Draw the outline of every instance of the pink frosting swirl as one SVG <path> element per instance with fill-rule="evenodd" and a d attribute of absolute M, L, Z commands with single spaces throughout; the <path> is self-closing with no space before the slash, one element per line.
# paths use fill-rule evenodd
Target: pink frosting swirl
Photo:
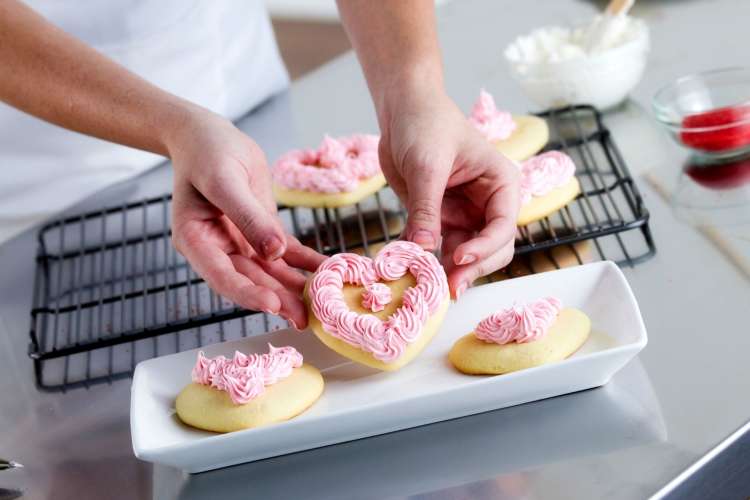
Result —
<path fill-rule="evenodd" d="M 382 283 L 377 282 L 365 285 L 365 290 L 362 296 L 362 306 L 367 309 L 376 312 L 384 310 L 386 305 L 392 301 L 392 293 L 389 287 Z"/>
<path fill-rule="evenodd" d="M 520 165 L 520 187 L 522 204 L 528 204 L 534 196 L 544 196 L 554 189 L 565 185 L 575 175 L 575 165 L 568 155 L 559 151 L 548 151 L 527 160 Z"/>
<path fill-rule="evenodd" d="M 387 244 L 373 260 L 356 254 L 344 253 L 333 256 L 322 263 L 311 281 L 309 289 L 312 311 L 329 334 L 373 355 L 377 359 L 387 363 L 396 360 L 403 353 L 407 346 L 418 338 L 429 315 L 435 312 L 448 295 L 448 283 L 444 270 L 435 256 L 414 243 L 402 241 Z M 370 290 L 376 285 L 386 286 L 376 282 L 380 280 L 392 281 L 400 278 L 408 272 L 415 277 L 416 285 L 407 289 L 402 296 L 402 306 L 384 321 L 371 314 L 359 314 L 351 311 L 345 301 L 342 288 L 344 283 L 363 285 Z"/>
<path fill-rule="evenodd" d="M 254 354 L 246 355 L 236 350 L 232 359 L 221 355 L 214 358 L 207 358 L 201 350 L 198 355 L 192 374 L 193 382 L 227 392 L 234 404 L 244 404 L 264 393 L 266 386 L 273 384 L 291 375 L 293 369 L 302 366 L 303 357 L 297 350 L 290 346 L 277 348 L 269 344 L 269 352 L 265 354 Z"/>
<path fill-rule="evenodd" d="M 510 308 L 499 311 L 485 318 L 479 323 L 474 332 L 475 336 L 481 340 L 489 343 L 506 344 L 512 342 L 523 343 L 535 341 L 543 337 L 556 319 L 562 308 L 562 303 L 558 298 L 548 297 L 521 306 L 515 305 Z"/>
<path fill-rule="evenodd" d="M 322 193 L 352 192 L 361 181 L 371 178 L 381 172 L 378 155 L 379 136 L 363 134 L 357 134 L 348 137 L 332 138 L 326 135 L 317 150 L 295 150 L 285 153 L 276 161 L 272 174 L 275 182 L 284 188 Z"/>
<path fill-rule="evenodd" d="M 483 135 L 490 141 L 494 142 L 506 139 L 511 135 L 516 128 L 516 124 L 513 120 L 511 113 L 504 111 L 498 110 L 492 95 L 482 89 L 478 98 L 473 107 L 468 121 Z"/>

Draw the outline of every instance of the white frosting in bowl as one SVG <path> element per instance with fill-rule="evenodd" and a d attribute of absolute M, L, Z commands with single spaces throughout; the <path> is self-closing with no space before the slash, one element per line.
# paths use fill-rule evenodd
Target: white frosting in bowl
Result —
<path fill-rule="evenodd" d="M 591 24 L 575 28 L 565 27 L 542 27 L 515 39 L 505 50 L 505 56 L 516 78 L 529 98 L 544 108 L 556 107 L 572 104 L 591 104 L 599 108 L 605 109 L 619 104 L 640 80 L 644 72 L 649 46 L 649 30 L 643 21 L 627 16 L 614 19 L 614 36 L 609 37 L 593 51 L 586 50 L 587 33 L 600 19 L 596 19 Z"/>

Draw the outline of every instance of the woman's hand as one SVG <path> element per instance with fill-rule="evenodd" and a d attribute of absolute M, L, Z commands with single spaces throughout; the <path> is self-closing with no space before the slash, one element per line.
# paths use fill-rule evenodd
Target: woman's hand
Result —
<path fill-rule="evenodd" d="M 506 265 L 512 256 L 519 201 L 517 168 L 474 130 L 444 90 L 443 72 L 432 0 L 382 0 L 375 2 L 364 0 L 338 0 L 339 9 L 345 26 L 361 64 L 376 108 L 381 131 L 380 153 L 381 165 L 388 180 L 409 210 L 405 237 L 427 248 L 438 248 L 442 234 L 442 249 L 450 286 L 454 296 L 459 296 L 473 280 Z"/>
<path fill-rule="evenodd" d="M 293 236 L 286 234 L 278 217 L 271 189 L 270 174 L 264 154 L 255 142 L 223 118 L 203 110 L 195 110 L 168 139 L 167 146 L 174 165 L 174 185 L 172 227 L 174 245 L 212 289 L 242 307 L 281 315 L 299 329 L 306 327 L 307 315 L 301 296 L 306 278 L 295 268 L 314 271 L 325 257 L 299 243 Z"/>
<path fill-rule="evenodd" d="M 171 157 L 175 168 L 173 215 L 173 243 L 214 290 L 243 307 L 280 314 L 302 329 L 306 324 L 305 308 L 300 297 L 305 278 L 292 267 L 313 270 L 324 258 L 285 233 L 277 216 L 265 157 L 256 144 L 224 119 L 152 85 L 53 25 L 18 0 L 0 2 L 0 101 L 60 126 L 110 141 Z"/>
<path fill-rule="evenodd" d="M 449 97 L 442 91 L 431 92 L 427 86 L 417 85 L 412 92 L 408 86 L 401 86 L 386 99 L 378 114 L 381 127 L 380 157 L 382 168 L 390 184 L 408 208 L 408 220 L 403 236 L 429 249 L 436 249 L 442 245 L 443 261 L 454 297 L 458 297 L 474 280 L 505 266 L 512 258 L 516 226 L 515 222 L 519 208 L 518 168 L 499 152 L 474 129 Z"/>

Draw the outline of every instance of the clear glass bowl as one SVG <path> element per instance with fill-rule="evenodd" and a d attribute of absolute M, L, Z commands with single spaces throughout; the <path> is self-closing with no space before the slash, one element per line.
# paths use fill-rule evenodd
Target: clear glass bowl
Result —
<path fill-rule="evenodd" d="M 709 226 L 718 227 L 746 225 L 750 222 L 750 156 L 743 156 L 721 159 L 693 155 L 685 163 L 672 194 L 672 205 L 675 213 L 679 219 L 697 226 Z"/>
<path fill-rule="evenodd" d="M 677 143 L 702 156 L 718 158 L 725 158 L 739 156 L 750 152 L 750 68 L 737 67 L 709 71 L 680 78 L 659 90 L 653 98 L 653 109 L 657 119 L 669 132 Z"/>

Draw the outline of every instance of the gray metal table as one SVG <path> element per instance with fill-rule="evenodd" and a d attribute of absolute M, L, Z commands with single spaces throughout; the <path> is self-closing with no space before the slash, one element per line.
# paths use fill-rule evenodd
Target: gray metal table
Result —
<path fill-rule="evenodd" d="M 666 491 L 686 477 L 677 477 L 733 434 L 750 418 L 750 338 L 745 327 L 750 295 L 747 279 L 698 231 L 676 219 L 669 205 L 646 183 L 640 180 L 658 250 L 657 256 L 625 272 L 637 296 L 651 337 L 647 349 L 605 387 L 489 413 L 194 476 L 136 461 L 131 451 L 128 420 L 129 385 L 127 381 L 64 393 L 39 393 L 34 386 L 31 361 L 26 356 L 35 241 L 33 230 L 0 247 L 0 454 L 26 463 L 25 469 L 0 474 L 0 488 L 22 488 L 28 498 L 354 498 L 410 497 L 437 498 L 638 498 Z M 636 177 L 654 169 L 677 174 L 685 155 L 659 135 L 642 109 L 658 86 L 679 74 L 745 62 L 745 23 L 750 17 L 750 4 L 743 1 L 645 1 L 635 12 L 651 23 L 654 49 L 649 69 L 631 104 L 606 119 Z M 586 18 L 594 6 L 585 2 L 546 0 L 543 10 L 534 2 L 464 0 L 444 6 L 439 16 L 449 91 L 465 110 L 484 85 L 516 112 L 529 107 L 503 65 L 501 50 L 514 35 L 541 24 Z M 323 133 L 345 133 L 354 130 L 376 131 L 376 121 L 354 56 L 348 54 L 293 85 L 292 90 L 243 120 L 240 126 L 256 138 L 272 158 L 291 146 L 316 143 Z M 109 188 L 71 210 L 76 211 L 163 193 L 169 189 L 171 172 L 164 166 L 130 182 Z"/>

